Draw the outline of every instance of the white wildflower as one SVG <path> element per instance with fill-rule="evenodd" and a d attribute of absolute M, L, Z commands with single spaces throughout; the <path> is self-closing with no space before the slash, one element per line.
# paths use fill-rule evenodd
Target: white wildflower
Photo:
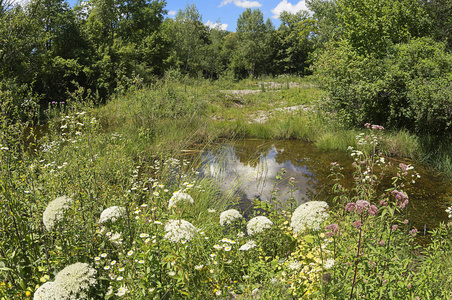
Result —
<path fill-rule="evenodd" d="M 65 196 L 61 196 L 63 197 L 59 197 L 52 201 L 47 205 L 46 209 L 43 214 L 43 222 L 47 230 L 50 231 L 55 225 L 56 224 L 63 219 L 64 214 L 69 207 L 72 201 L 73 200 Z"/>
<path fill-rule="evenodd" d="M 220 225 L 223 226 L 230 224 L 235 220 L 238 219 L 242 218 L 242 216 L 237 209 L 230 209 L 221 213 L 220 218 Z"/>
<path fill-rule="evenodd" d="M 253 234 L 262 232 L 265 228 L 271 228 L 273 224 L 274 223 L 267 218 L 268 217 L 262 216 L 258 216 L 253 218 L 248 222 L 247 227 L 247 231 L 248 235 L 253 235 Z"/>
<path fill-rule="evenodd" d="M 201 264 L 202 265 L 197 265 L 194 267 L 196 270 L 200 270 L 205 266 Z"/>
<path fill-rule="evenodd" d="M 126 211 L 125 208 L 117 206 L 113 206 L 106 209 L 101 213 L 99 221 L 100 224 L 104 223 L 108 221 L 114 222 L 119 218 L 124 215 Z"/>
<path fill-rule="evenodd" d="M 119 288 L 116 294 L 116 296 L 120 297 L 125 295 L 128 291 L 128 288 L 125 286 L 123 286 Z"/>
<path fill-rule="evenodd" d="M 66 267 L 62 270 L 55 276 L 55 280 L 53 286 L 55 299 L 69 300 L 82 299 L 88 299 L 88 293 L 89 288 L 95 285 L 97 281 L 94 277 L 97 271 L 89 266 L 87 263 L 76 263 Z"/>
<path fill-rule="evenodd" d="M 247 251 L 257 246 L 255 242 L 251 240 L 250 240 L 239 248 L 240 251 Z"/>
<path fill-rule="evenodd" d="M 182 220 L 170 220 L 165 224 L 165 228 L 164 228 L 166 232 L 165 237 L 165 239 L 169 240 L 172 242 L 179 242 L 183 240 L 187 240 L 188 241 L 192 240 L 195 235 L 197 232 L 196 228 L 189 222 L 181 219 Z"/>
<path fill-rule="evenodd" d="M 50 282 L 50 281 L 45 283 L 41 286 L 35 291 L 33 299 L 36 300 L 56 300 L 54 293 L 54 282 Z"/>
<path fill-rule="evenodd" d="M 172 197 L 171 197 L 169 201 L 168 208 L 170 208 L 174 207 L 179 203 L 189 203 L 193 204 L 194 202 L 193 198 L 188 194 L 183 192 L 177 191 L 175 192 L 174 192 Z"/>
<path fill-rule="evenodd" d="M 333 267 L 335 263 L 335 260 L 333 259 L 327 259 L 324 264 L 324 269 L 329 269 Z"/>
<path fill-rule="evenodd" d="M 294 270 L 296 270 L 300 268 L 301 264 L 301 263 L 297 261 L 293 261 L 288 264 L 289 269 Z"/>
<path fill-rule="evenodd" d="M 300 205 L 294 212 L 291 219 L 291 226 L 294 232 L 298 233 L 305 230 L 310 228 L 314 230 L 320 230 L 320 226 L 323 221 L 329 217 L 328 213 L 326 211 L 328 208 L 328 204 L 323 201 L 310 201 Z"/>

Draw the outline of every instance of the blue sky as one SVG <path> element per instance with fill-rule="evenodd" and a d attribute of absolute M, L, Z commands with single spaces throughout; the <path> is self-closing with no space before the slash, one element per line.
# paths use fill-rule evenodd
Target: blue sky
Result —
<path fill-rule="evenodd" d="M 278 19 L 280 12 L 285 11 L 295 13 L 301 10 L 307 10 L 305 3 L 305 0 L 301 1 L 295 0 L 199 0 L 195 1 L 181 0 L 167 0 L 167 4 L 166 8 L 170 14 L 166 17 L 172 17 L 181 9 L 183 10 L 189 4 L 195 4 L 202 17 L 203 23 L 210 26 L 215 26 L 216 23 L 221 24 L 222 28 L 231 31 L 235 31 L 238 17 L 248 8 L 258 8 L 264 13 L 264 20 L 270 18 L 277 29 L 280 23 Z"/>

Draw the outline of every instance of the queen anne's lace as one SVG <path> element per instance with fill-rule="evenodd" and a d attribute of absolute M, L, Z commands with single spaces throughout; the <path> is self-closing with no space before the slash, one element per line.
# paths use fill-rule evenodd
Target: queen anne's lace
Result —
<path fill-rule="evenodd" d="M 194 202 L 193 198 L 188 194 L 183 192 L 177 191 L 175 192 L 174 192 L 172 197 L 171 197 L 169 201 L 168 208 L 170 208 L 174 207 L 179 203 L 189 203 L 193 204 Z"/>
<path fill-rule="evenodd" d="M 34 294 L 34 300 L 39 300 L 43 299 L 50 300 L 77 300 L 88 299 L 88 294 L 89 288 L 95 285 L 97 281 L 94 277 L 97 271 L 89 266 L 87 263 L 78 263 L 73 264 L 66 267 L 57 274 L 54 282 L 48 282 L 40 287 Z"/>
<path fill-rule="evenodd" d="M 100 216 L 99 223 L 102 224 L 108 221 L 113 222 L 114 222 L 119 218 L 124 215 L 126 211 L 124 207 L 114 206 L 113 206 L 106 209 L 102 212 Z"/>
<path fill-rule="evenodd" d="M 248 235 L 253 235 L 253 234 L 262 232 L 265 228 L 271 228 L 273 224 L 267 217 L 263 216 L 258 216 L 253 218 L 248 222 L 247 227 L 247 231 Z"/>
<path fill-rule="evenodd" d="M 257 246 L 255 242 L 251 240 L 250 240 L 247 242 L 238 249 L 241 251 L 247 251 Z"/>
<path fill-rule="evenodd" d="M 294 212 L 291 219 L 291 226 L 294 232 L 297 233 L 301 232 L 307 229 L 319 230 L 322 222 L 329 217 L 327 210 L 329 206 L 326 202 L 322 201 L 310 201 L 300 205 Z"/>
<path fill-rule="evenodd" d="M 165 232 L 166 230 L 165 239 L 166 239 L 172 242 L 179 242 L 183 240 L 189 241 L 193 239 L 193 238 L 197 232 L 196 228 L 189 222 L 181 219 L 182 220 L 169 220 L 165 225 Z"/>
<path fill-rule="evenodd" d="M 55 199 L 48 204 L 43 214 L 43 222 L 47 230 L 51 231 L 56 224 L 63 219 L 64 214 L 69 207 L 73 199 L 63 196 Z"/>
<path fill-rule="evenodd" d="M 243 217 L 242 216 L 236 209 L 230 209 L 221 213 L 220 218 L 220 225 L 223 226 L 230 224 L 235 220 Z"/>

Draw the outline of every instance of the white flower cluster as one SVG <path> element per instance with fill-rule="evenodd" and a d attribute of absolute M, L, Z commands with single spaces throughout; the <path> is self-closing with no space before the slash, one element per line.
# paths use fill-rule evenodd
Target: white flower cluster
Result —
<path fill-rule="evenodd" d="M 253 218 L 248 222 L 247 227 L 247 231 L 248 235 L 253 235 L 253 234 L 262 232 L 265 228 L 271 228 L 273 224 L 274 223 L 267 218 L 268 217 L 262 216 L 258 216 Z"/>
<path fill-rule="evenodd" d="M 450 207 L 445 210 L 448 215 L 449 218 L 452 218 L 452 206 Z"/>
<path fill-rule="evenodd" d="M 106 209 L 102 212 L 100 216 L 99 223 L 102 224 L 108 221 L 113 222 L 114 222 L 119 218 L 124 215 L 126 211 L 124 207 L 117 206 L 113 206 Z"/>
<path fill-rule="evenodd" d="M 324 264 L 324 269 L 329 269 L 333 267 L 335 263 L 335 260 L 333 259 L 327 259 Z"/>
<path fill-rule="evenodd" d="M 97 281 L 94 277 L 97 271 L 89 266 L 87 263 L 76 263 L 66 267 L 57 274 L 54 282 L 48 282 L 37 289 L 34 295 L 34 300 L 71 300 L 88 299 L 88 295 L 87 293 L 90 287 L 95 285 Z"/>
<path fill-rule="evenodd" d="M 70 204 L 72 201 L 72 199 L 65 196 L 63 196 L 55 199 L 48 204 L 43 214 L 43 222 L 45 226 L 48 231 L 51 231 L 54 226 L 63 218 L 65 211 L 69 208 Z"/>
<path fill-rule="evenodd" d="M 197 232 L 196 228 L 189 222 L 181 219 L 182 220 L 169 220 L 165 225 L 165 239 L 166 239 L 172 242 L 189 241 L 194 237 Z"/>
<path fill-rule="evenodd" d="M 235 209 L 230 209 L 221 213 L 220 218 L 220 225 L 223 226 L 230 224 L 235 220 L 238 219 L 242 218 L 242 215 Z"/>
<path fill-rule="evenodd" d="M 180 191 L 175 191 L 177 192 L 174 192 L 172 197 L 170 198 L 168 206 L 169 209 L 176 206 L 179 202 L 183 203 L 185 202 L 193 204 L 194 202 L 193 198 L 188 194 Z"/>
<path fill-rule="evenodd" d="M 243 245 L 238 249 L 241 251 L 247 251 L 257 246 L 255 242 L 251 240 L 248 241 L 248 242 Z"/>
<path fill-rule="evenodd" d="M 329 206 L 326 202 L 322 201 L 310 201 L 300 205 L 294 212 L 291 219 L 291 226 L 294 232 L 298 233 L 310 228 L 314 230 L 320 230 L 320 226 L 323 221 L 329 217 L 327 210 Z"/>

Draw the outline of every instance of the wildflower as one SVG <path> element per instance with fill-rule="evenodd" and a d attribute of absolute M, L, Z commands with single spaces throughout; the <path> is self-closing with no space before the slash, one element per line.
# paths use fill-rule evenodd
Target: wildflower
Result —
<path fill-rule="evenodd" d="M 209 257 L 213 258 L 217 256 L 217 255 L 213 253 L 209 255 L 211 256 Z"/>
<path fill-rule="evenodd" d="M 110 265 L 109 267 L 108 265 L 104 267 L 105 270 L 109 270 L 110 269 Z"/>
<path fill-rule="evenodd" d="M 255 242 L 251 240 L 250 240 L 239 248 L 240 251 L 247 251 L 257 246 Z"/>
<path fill-rule="evenodd" d="M 165 228 L 164 228 L 166 232 L 165 237 L 165 239 L 169 240 L 172 242 L 178 242 L 182 240 L 185 240 L 190 241 L 194 237 L 197 232 L 195 227 L 189 222 L 181 219 L 182 220 L 170 220 L 165 224 Z"/>
<path fill-rule="evenodd" d="M 222 246 L 217 244 L 213 246 L 214 248 L 218 250 L 223 248 L 222 247 Z"/>
<path fill-rule="evenodd" d="M 232 248 L 230 246 L 226 246 L 225 248 L 224 246 L 224 250 L 227 252 L 231 250 Z"/>
<path fill-rule="evenodd" d="M 358 220 L 354 222 L 353 225 L 355 228 L 360 229 L 362 225 L 362 224 L 361 220 Z"/>
<path fill-rule="evenodd" d="M 87 293 L 90 287 L 95 285 L 97 281 L 94 277 L 96 273 L 95 269 L 89 267 L 88 263 L 76 263 L 66 267 L 62 270 L 55 276 L 55 280 L 51 286 L 53 290 L 53 298 L 45 298 L 48 299 L 87 299 L 88 297 Z"/>
<path fill-rule="evenodd" d="M 43 222 L 47 230 L 50 231 L 57 223 L 63 219 L 64 214 L 69 208 L 72 199 L 65 196 L 63 196 L 55 199 L 48 204 L 43 214 Z"/>
<path fill-rule="evenodd" d="M 230 209 L 221 213 L 220 218 L 220 225 L 223 226 L 231 224 L 234 220 L 242 218 L 242 215 L 235 209 Z"/>
<path fill-rule="evenodd" d="M 121 238 L 121 234 L 116 232 L 110 236 L 109 239 L 111 242 L 120 243 L 121 243 L 122 239 Z"/>
<path fill-rule="evenodd" d="M 245 233 L 243 232 L 241 232 L 236 235 L 240 238 L 245 236 Z"/>
<path fill-rule="evenodd" d="M 124 295 L 128 292 L 128 288 L 125 286 L 123 286 L 119 288 L 117 294 L 116 292 L 116 296 L 120 297 Z"/>
<path fill-rule="evenodd" d="M 124 215 L 126 211 L 125 208 L 117 206 L 113 206 L 106 209 L 102 212 L 100 216 L 99 223 L 102 224 L 108 221 L 113 222 L 114 222 L 119 218 Z"/>
<path fill-rule="evenodd" d="M 247 229 L 248 235 L 253 235 L 253 234 L 262 232 L 265 228 L 271 228 L 273 224 L 274 223 L 267 218 L 268 217 L 262 216 L 258 216 L 253 218 L 249 221 L 247 225 Z"/>
<path fill-rule="evenodd" d="M 161 221 L 154 221 L 154 224 L 159 225 L 163 224 L 162 223 Z"/>
<path fill-rule="evenodd" d="M 208 209 L 206 210 L 210 213 L 214 213 L 217 211 L 214 209 Z"/>
<path fill-rule="evenodd" d="M 414 229 L 410 230 L 409 233 L 410 235 L 411 233 L 412 237 L 415 237 L 418 231 L 415 227 Z"/>
<path fill-rule="evenodd" d="M 120 275 L 117 279 L 117 281 L 122 281 L 123 279 L 122 275 L 121 277 Z"/>
<path fill-rule="evenodd" d="M 380 246 L 384 246 L 385 242 L 384 240 L 381 240 L 379 243 Z"/>
<path fill-rule="evenodd" d="M 140 264 L 144 264 L 144 260 L 139 260 L 138 263 Z"/>
<path fill-rule="evenodd" d="M 116 264 L 116 260 L 112 260 L 114 261 L 110 261 L 112 262 L 110 263 L 112 266 Z"/>
<path fill-rule="evenodd" d="M 102 258 L 106 258 L 107 257 L 107 253 L 102 253 L 101 256 Z"/>
<path fill-rule="evenodd" d="M 149 235 L 145 233 L 141 233 L 140 236 L 141 238 L 145 238 L 149 237 Z"/>
<path fill-rule="evenodd" d="M 328 213 L 326 211 L 328 208 L 328 204 L 323 201 L 310 201 L 300 205 L 294 212 L 291 219 L 291 226 L 294 232 L 298 233 L 305 230 L 310 228 L 314 230 L 319 230 L 322 222 L 329 217 Z"/>
<path fill-rule="evenodd" d="M 129 250 L 131 251 L 128 251 L 127 255 L 129 256 L 133 255 L 134 251 L 133 250 Z"/>
<path fill-rule="evenodd" d="M 118 269 L 119 272 L 123 272 L 125 269 L 126 268 L 122 267 Z"/>
<path fill-rule="evenodd" d="M 327 226 L 326 227 L 326 231 L 327 229 L 326 235 L 329 237 L 333 236 L 339 231 L 338 226 L 337 224 L 331 224 Z"/>
<path fill-rule="evenodd" d="M 288 269 L 295 270 L 296 270 L 300 268 L 301 264 L 301 263 L 297 261 L 293 261 L 291 262 L 290 262 L 288 266 L 290 268 Z"/>
<path fill-rule="evenodd" d="M 177 274 L 173 271 L 171 271 L 167 273 L 169 274 L 167 275 L 171 276 L 175 276 Z"/>
<path fill-rule="evenodd" d="M 50 281 L 45 283 L 41 286 L 35 291 L 33 299 L 36 300 L 56 300 L 55 296 L 54 295 L 54 282 L 50 282 Z"/>
<path fill-rule="evenodd" d="M 201 264 L 202 265 L 197 265 L 195 266 L 195 270 L 200 270 L 205 266 Z"/>
<path fill-rule="evenodd" d="M 177 191 L 175 192 L 174 192 L 172 197 L 170 198 L 168 206 L 169 209 L 176 206 L 178 202 L 183 203 L 185 202 L 193 204 L 194 202 L 193 198 L 189 195 L 189 194 L 178 191 Z"/>
<path fill-rule="evenodd" d="M 370 203 L 368 201 L 364 200 L 357 200 L 355 204 L 355 209 L 358 214 L 362 214 L 361 213 L 366 211 L 370 209 Z"/>
<path fill-rule="evenodd" d="M 333 259 L 327 259 L 325 262 L 323 267 L 325 268 L 323 269 L 329 269 L 333 267 L 335 263 L 335 260 Z"/>

